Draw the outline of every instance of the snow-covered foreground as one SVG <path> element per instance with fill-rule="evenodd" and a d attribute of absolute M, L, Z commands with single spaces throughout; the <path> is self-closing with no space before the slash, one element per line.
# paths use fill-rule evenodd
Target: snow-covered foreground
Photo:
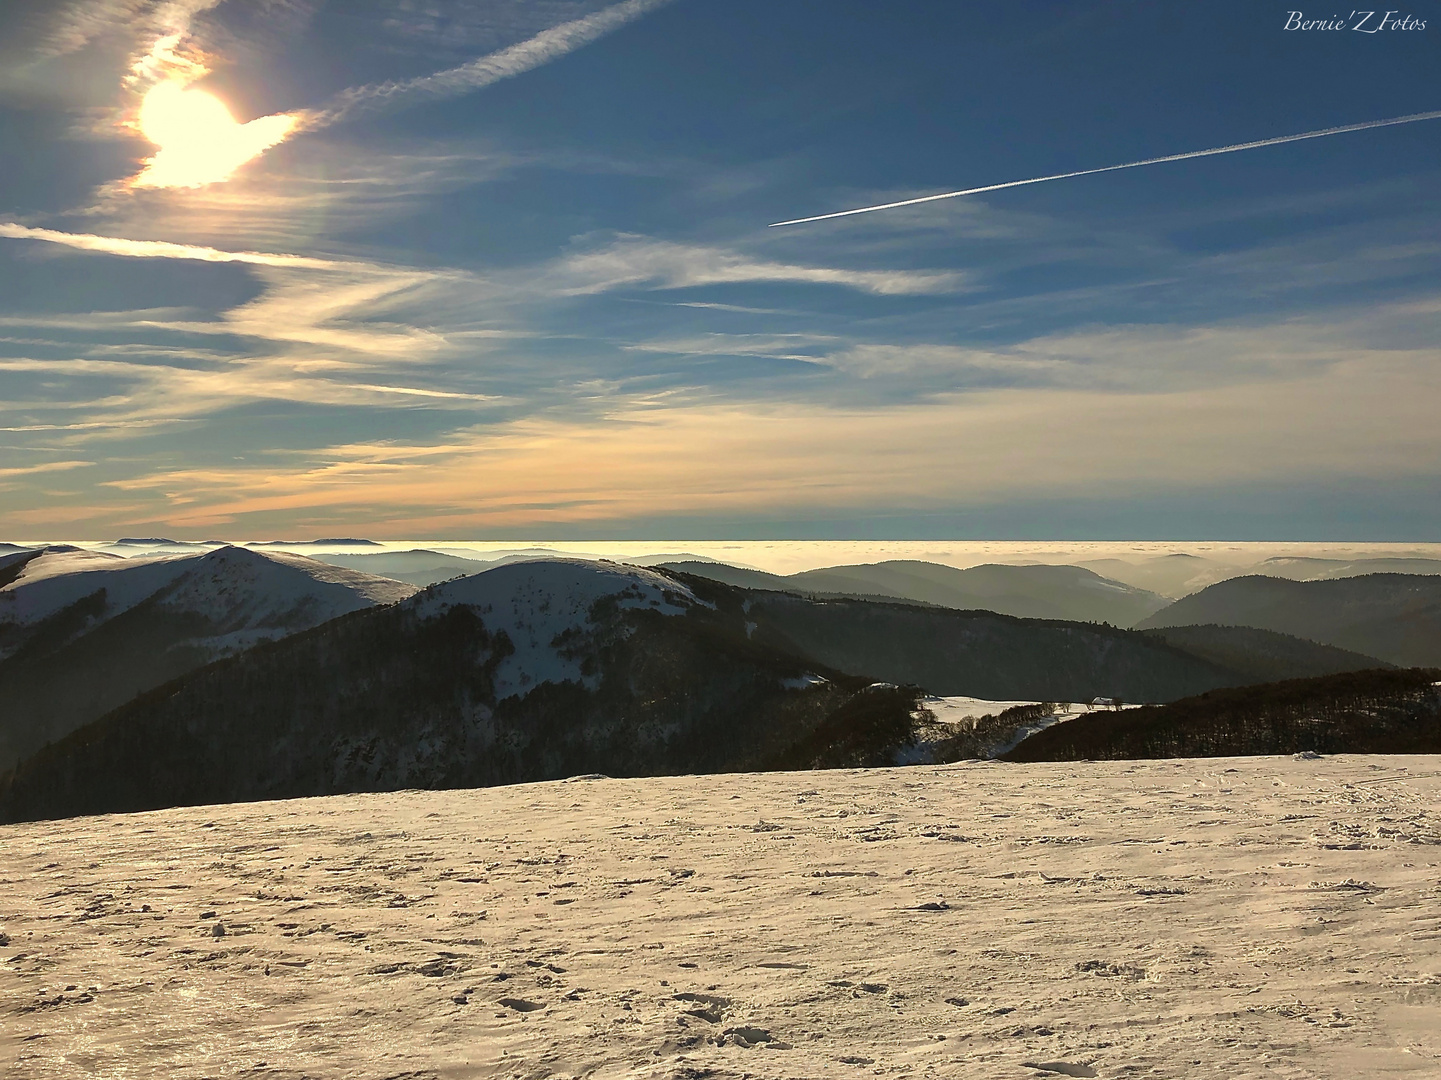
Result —
<path fill-rule="evenodd" d="M 982 1077 L 1069 1076 L 1320 1077 L 1441 1076 L 1441 757 L 1344 757 L 941 767 L 628 780 L 587 779 L 489 790 L 356 796 L 190 809 L 1 827 L 0 1071 L 12 1076 L 483 1077 Z"/>

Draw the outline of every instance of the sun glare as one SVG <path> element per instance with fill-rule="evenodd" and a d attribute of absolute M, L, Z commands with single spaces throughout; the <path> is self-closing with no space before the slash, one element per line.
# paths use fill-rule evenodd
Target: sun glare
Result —
<path fill-rule="evenodd" d="M 133 184 L 144 187 L 198 187 L 227 180 L 240 166 L 286 138 L 295 126 L 296 118 L 284 114 L 262 117 L 243 125 L 236 122 L 223 102 L 203 90 L 187 88 L 179 82 L 165 82 L 147 92 L 139 113 L 139 126 L 143 136 L 159 148 Z"/>

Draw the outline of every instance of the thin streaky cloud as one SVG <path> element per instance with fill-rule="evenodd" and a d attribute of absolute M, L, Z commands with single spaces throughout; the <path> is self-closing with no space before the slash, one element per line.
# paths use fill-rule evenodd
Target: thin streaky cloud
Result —
<path fill-rule="evenodd" d="M 144 0 L 99 0 L 99 2 L 75 2 L 62 12 L 43 41 L 32 50 L 32 62 L 71 54 L 82 49 L 97 37 L 135 20 L 145 7 Z"/>
<path fill-rule="evenodd" d="M 288 268 L 328 270 L 354 270 L 364 268 L 364 264 L 355 264 L 288 254 L 222 250 L 204 246 L 69 233 L 46 229 L 28 227 L 8 222 L 0 222 L 0 237 L 44 241 L 91 252 L 131 257 L 183 259 L 222 263 L 239 263 Z"/>
<path fill-rule="evenodd" d="M 973 287 L 964 271 L 891 269 L 871 270 L 792 264 L 756 258 L 726 248 L 676 243 L 625 233 L 608 245 L 565 257 L 550 274 L 559 295 L 591 295 L 629 287 L 672 290 L 712 285 L 763 282 L 801 283 L 845 287 L 877 295 L 932 295 L 958 292 Z"/>
<path fill-rule="evenodd" d="M 464 95 L 502 80 L 532 70 L 588 44 L 663 5 L 671 0 L 624 0 L 597 13 L 552 27 L 526 40 L 451 69 L 416 78 L 350 88 L 335 96 L 328 106 L 301 114 L 301 130 L 312 130 L 344 120 L 356 112 L 402 105 L 423 100 L 437 100 Z"/>
<path fill-rule="evenodd" d="M 159 6 L 154 14 L 152 33 L 159 34 L 146 51 L 132 61 L 130 74 L 126 81 L 130 85 L 173 78 L 186 82 L 193 81 L 209 73 L 209 67 L 201 55 L 187 55 L 186 41 L 190 36 L 194 16 L 218 6 L 223 0 L 173 0 Z"/>
<path fill-rule="evenodd" d="M 682 301 L 662 301 L 639 298 L 619 298 L 627 303 L 648 304 L 657 306 L 712 310 L 735 313 L 769 315 L 807 315 L 811 313 L 790 309 L 762 308 L 716 302 Z"/>
<path fill-rule="evenodd" d="M 410 387 L 393 386 L 372 384 L 349 384 L 350 388 L 378 393 L 415 396 L 430 398 L 464 400 L 482 402 L 492 402 L 502 400 L 499 396 L 491 395 L 442 391 Z"/>
<path fill-rule="evenodd" d="M 50 431 L 81 431 L 150 428 L 170 424 L 192 424 L 201 422 L 198 418 L 178 417 L 163 417 L 165 418 L 123 419 L 70 423 L 66 424 L 54 423 L 45 423 L 0 427 L 0 432 L 15 433 Z"/>
<path fill-rule="evenodd" d="M 60 10 L 45 37 L 31 49 L 28 67 L 81 51 L 97 40 L 116 33 L 132 34 L 151 43 L 132 56 L 130 82 L 142 73 L 153 74 L 168 60 L 177 59 L 166 55 L 188 34 L 194 17 L 219 5 L 223 0 L 173 0 L 157 3 L 152 0 L 75 0 Z M 188 67 L 194 62 L 180 61 Z"/>
<path fill-rule="evenodd" d="M 92 466 L 97 463 L 90 461 L 74 460 L 53 462 L 30 466 L 0 469 L 0 477 L 8 477 L 64 471 Z"/>
<path fill-rule="evenodd" d="M 771 223 L 771 228 L 821 221 L 1052 181 L 1260 148 L 1340 134 L 1441 118 L 1441 109 L 1398 117 L 1339 126 L 1302 133 L 1158 157 L 1103 167 L 1087 169 L 972 188 Z"/>

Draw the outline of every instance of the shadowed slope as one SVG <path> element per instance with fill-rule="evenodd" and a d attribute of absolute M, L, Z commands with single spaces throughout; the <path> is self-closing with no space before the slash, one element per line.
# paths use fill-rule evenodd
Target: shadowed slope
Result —
<path fill-rule="evenodd" d="M 1142 628 L 1213 624 L 1251 627 L 1283 633 L 1377 657 L 1400 666 L 1441 665 L 1441 575 L 1373 574 L 1332 580 L 1296 581 L 1266 576 L 1247 576 L 1221 582 L 1173 604 L 1138 624 Z"/>
<path fill-rule="evenodd" d="M 1323 753 L 1441 753 L 1441 670 L 1412 669 L 1403 671 L 1360 671 L 1309 679 L 1219 690 L 1166 705 L 1118 711 L 1098 711 L 1055 726 L 1026 739 L 1001 758 L 1013 761 L 1101 760 L 1121 758 L 1200 757 L 1278 754 L 1312 751 Z"/>
<path fill-rule="evenodd" d="M 225 655 L 323 623 L 345 613 L 402 599 L 415 587 L 321 564 L 300 556 L 227 547 L 204 554 L 151 560 L 88 559 L 78 565 L 102 569 L 47 568 L 45 554 L 26 563 L 23 574 L 0 593 L 0 639 L 10 642 L 12 653 L 0 663 L 0 769 L 8 768 L 41 748 L 143 692 Z"/>
<path fill-rule="evenodd" d="M 1310 677 L 1366 669 L 1387 668 L 1393 666 L 1371 656 L 1271 631 L 1239 626 L 1191 625 L 1148 630 L 1144 633 L 1177 648 L 1261 682 Z"/>

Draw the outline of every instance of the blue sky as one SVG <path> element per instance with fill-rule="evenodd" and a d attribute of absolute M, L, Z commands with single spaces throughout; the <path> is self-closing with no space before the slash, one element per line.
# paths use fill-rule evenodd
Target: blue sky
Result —
<path fill-rule="evenodd" d="M 1434 539 L 1441 524 L 1441 119 L 777 229 L 779 219 L 1439 109 L 1436 70 L 1441 8 L 1416 6 L 1422 30 L 1287 32 L 1290 4 L 844 2 L 840 0 L 547 0 L 222 0 L 9 2 L 0 17 L 0 512 L 9 536 L 639 537 Z M 165 82 L 214 95 L 241 123 L 263 117 L 290 133 L 221 180 L 197 186 L 147 186 L 157 148 L 134 128 L 146 92 Z"/>

